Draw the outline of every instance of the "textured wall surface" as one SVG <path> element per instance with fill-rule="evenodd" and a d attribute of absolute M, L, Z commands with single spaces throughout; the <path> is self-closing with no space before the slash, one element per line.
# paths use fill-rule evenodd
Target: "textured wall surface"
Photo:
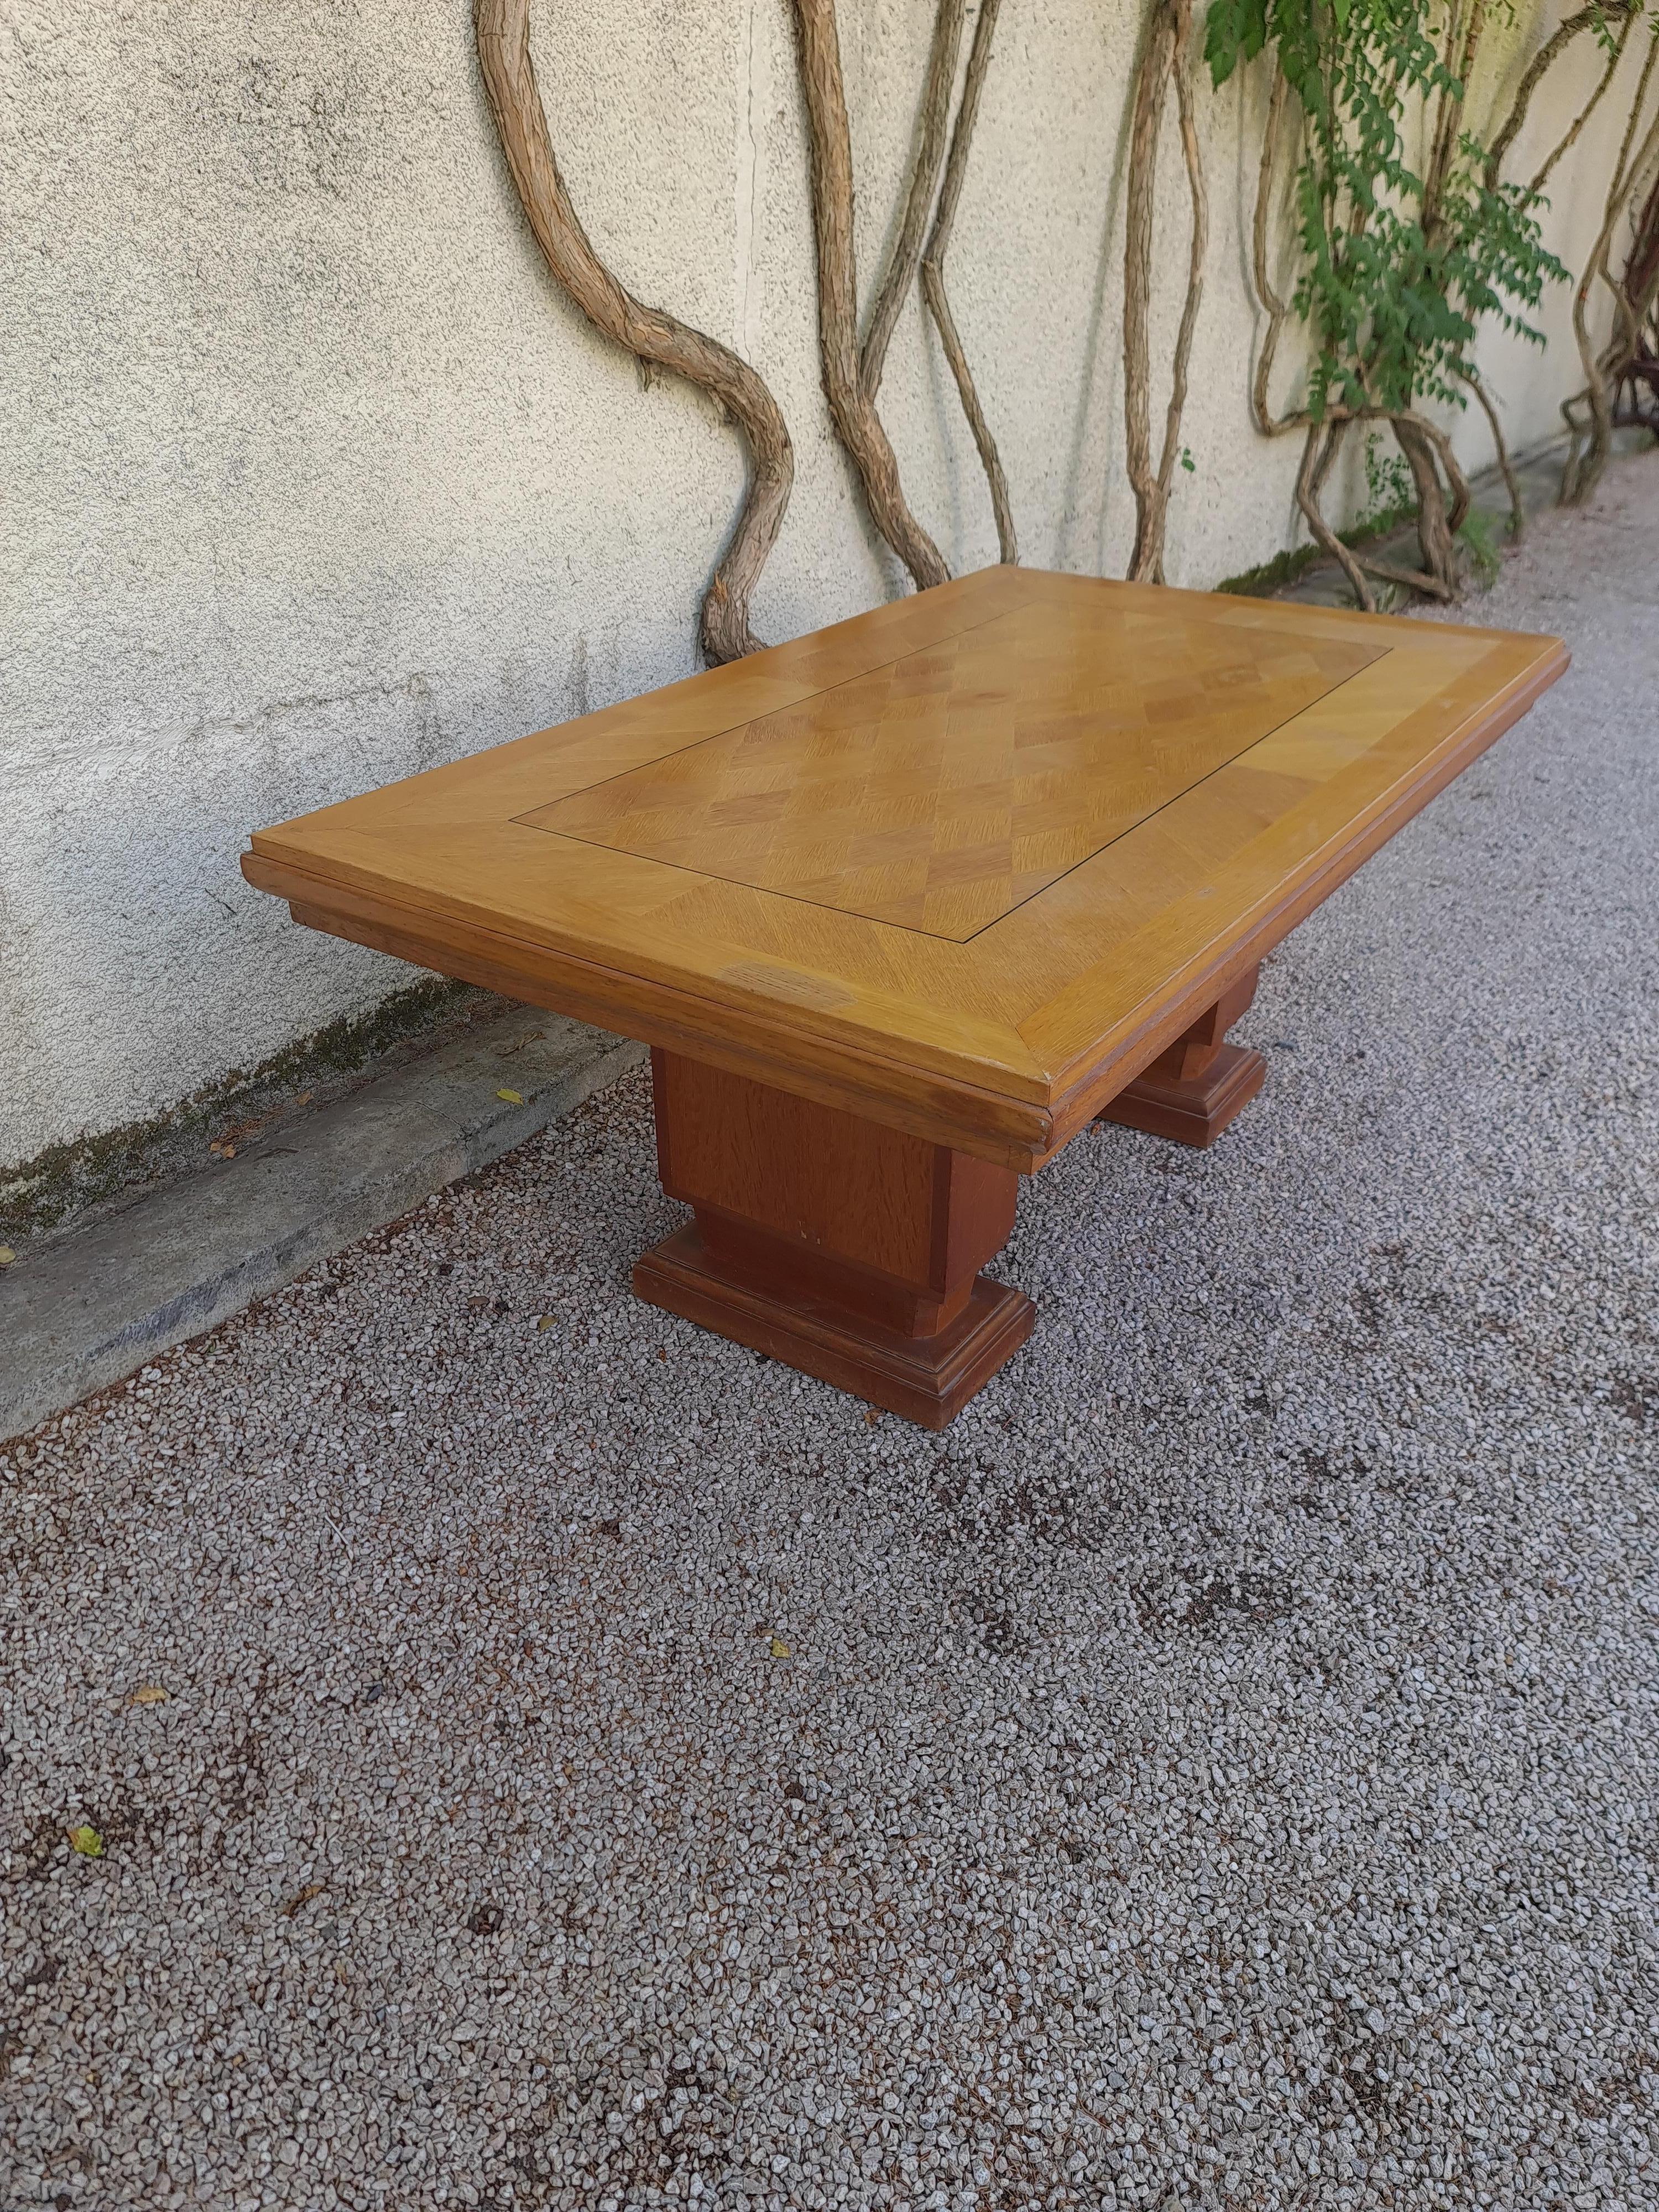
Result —
<path fill-rule="evenodd" d="M 0 884 L 0 1165 L 158 1110 L 409 979 L 398 963 L 304 933 L 240 880 L 236 861 L 249 830 L 689 672 L 698 600 L 740 495 L 744 456 L 734 435 L 688 387 L 654 382 L 588 328 L 542 268 L 504 171 L 479 86 L 465 0 L 12 0 L 0 52 L 0 189 L 4 203 L 5 640 L 0 738 L 7 805 Z M 535 18 L 538 67 L 571 191 L 601 251 L 632 288 L 738 347 L 772 383 L 798 450 L 795 498 L 754 610 L 761 635 L 780 640 L 896 592 L 901 574 L 873 543 L 818 392 L 805 146 L 786 0 L 544 0 Z M 1003 453 L 1028 562 L 1121 574 L 1133 517 L 1121 465 L 1120 149 L 1139 14 L 1127 0 L 1008 0 L 951 264 L 954 301 Z M 1255 81 L 1209 101 L 1213 241 L 1169 546 L 1172 581 L 1209 584 L 1289 542 L 1297 443 L 1253 434 L 1245 390 L 1255 325 L 1243 281 L 1255 163 Z M 896 338 L 882 402 L 914 505 L 957 569 L 995 558 L 989 507 L 939 349 L 913 305 Z M 866 293 L 908 158 L 931 10 L 916 0 L 842 0 Z M 1495 342 L 1488 362 L 1519 447 L 1550 434 L 1575 365 L 1560 293 L 1546 355 Z M 1592 229 L 1610 149 L 1604 133 L 1559 182 L 1551 233 L 1569 259 Z M 1165 350 L 1178 313 L 1183 206 L 1172 129 L 1164 147 L 1170 268 L 1158 322 Z M 1528 145 L 1547 146 L 1591 70 L 1585 55 L 1540 104 Z M 1471 462 L 1488 458 L 1483 423 L 1458 429 Z"/>

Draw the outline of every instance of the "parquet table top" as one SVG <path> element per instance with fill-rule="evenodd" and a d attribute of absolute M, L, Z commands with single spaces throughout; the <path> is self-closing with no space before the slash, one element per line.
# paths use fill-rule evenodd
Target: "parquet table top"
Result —
<path fill-rule="evenodd" d="M 956 942 L 969 941 L 1347 680 L 1386 649 L 1319 635 L 1227 627 L 1177 608 L 1149 611 L 1068 597 L 1017 607 L 813 695 L 515 817 L 544 830 Z"/>
<path fill-rule="evenodd" d="M 256 835 L 244 870 L 315 926 L 1013 1166 L 1036 1166 L 1532 702 L 1567 664 L 1559 641 L 999 567 L 904 599 L 792 643 Z"/>

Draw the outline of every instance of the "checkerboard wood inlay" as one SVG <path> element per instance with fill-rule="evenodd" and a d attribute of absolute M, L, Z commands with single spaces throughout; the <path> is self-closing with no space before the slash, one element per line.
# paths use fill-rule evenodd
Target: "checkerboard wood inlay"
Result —
<path fill-rule="evenodd" d="M 566 837 L 942 939 L 965 943 L 1382 657 L 1389 647 L 1343 636 L 1195 617 L 1174 597 L 1170 609 L 1030 605 L 887 662 L 778 712 L 761 715 L 515 817 L 518 822 Z"/>

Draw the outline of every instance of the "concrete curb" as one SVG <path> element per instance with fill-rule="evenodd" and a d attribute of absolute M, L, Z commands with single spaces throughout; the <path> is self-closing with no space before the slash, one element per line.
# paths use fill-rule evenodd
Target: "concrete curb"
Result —
<path fill-rule="evenodd" d="M 143 1196 L 119 1213 L 26 1252 L 0 1279 L 0 1442 L 24 1432 L 172 1346 L 209 1329 L 323 1258 L 405 1212 L 444 1186 L 502 1156 L 644 1059 L 644 1047 L 527 1007 L 471 1029 L 464 1039 L 384 1076 L 313 1115 L 287 1122 L 234 1158 Z"/>

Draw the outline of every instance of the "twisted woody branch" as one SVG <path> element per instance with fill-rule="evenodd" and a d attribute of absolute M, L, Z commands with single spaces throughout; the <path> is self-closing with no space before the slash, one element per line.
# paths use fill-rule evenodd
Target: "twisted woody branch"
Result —
<path fill-rule="evenodd" d="M 899 314 L 918 278 L 941 341 L 990 490 L 1002 560 L 1017 561 L 1018 547 L 1006 480 L 948 300 L 943 269 L 958 208 L 990 58 L 1000 0 L 981 0 L 954 128 L 950 127 L 951 106 L 967 0 L 938 0 L 918 118 L 917 143 L 898 232 L 878 291 L 861 349 L 857 345 L 857 277 L 853 235 L 854 177 L 835 0 L 795 0 L 802 85 L 811 145 L 812 207 L 817 247 L 822 378 L 835 427 L 859 474 L 872 520 L 921 589 L 945 580 L 950 573 L 941 554 L 908 506 L 877 404 L 888 352 Z"/>
<path fill-rule="evenodd" d="M 947 580 L 950 572 L 939 548 L 912 513 L 903 493 L 896 455 L 876 408 L 874 391 L 864 374 L 858 341 L 857 272 L 853 228 L 854 176 L 850 135 L 834 0 L 795 0 L 801 75 L 811 142 L 811 195 L 817 257 L 821 376 L 834 425 L 860 477 L 871 520 L 921 590 Z M 873 361 L 878 376 L 885 337 Z"/>
<path fill-rule="evenodd" d="M 1016 564 L 1018 558 L 1017 538 L 1006 481 L 996 444 L 987 421 L 945 290 L 944 266 L 963 186 L 1000 7 L 1000 0 L 982 0 L 933 228 L 921 266 L 921 284 L 943 346 L 990 490 L 1002 563 Z"/>
<path fill-rule="evenodd" d="M 626 289 L 597 254 L 570 201 L 556 161 L 529 48 L 529 0 L 475 0 L 476 40 L 484 87 L 519 196 L 544 258 L 555 278 L 593 325 L 647 366 L 672 371 L 709 395 L 741 428 L 750 453 L 750 479 L 738 520 L 702 600 L 700 629 L 701 648 L 710 665 L 729 662 L 761 648 L 748 621 L 750 598 L 780 529 L 793 484 L 793 452 L 782 413 L 761 377 L 731 349 L 665 311 L 644 305 Z"/>
<path fill-rule="evenodd" d="M 1659 106 L 1644 120 L 1649 93 L 1659 59 L 1659 27 L 1650 39 L 1604 203 L 1603 219 L 1573 300 L 1573 326 L 1585 379 L 1583 389 L 1561 405 L 1572 440 L 1561 491 L 1563 503 L 1581 504 L 1594 489 L 1611 453 L 1615 397 L 1640 354 L 1642 330 L 1659 298 L 1659 254 L 1643 236 L 1640 220 L 1626 269 L 1615 275 L 1611 258 L 1615 234 L 1644 188 L 1651 193 L 1659 168 Z M 1593 289 L 1599 281 L 1613 296 L 1613 324 L 1610 338 L 1598 349 L 1589 331 L 1589 308 Z M 1645 215 L 1659 232 L 1659 210 L 1650 197 Z"/>
<path fill-rule="evenodd" d="M 1162 582 L 1169 501 L 1177 459 L 1192 343 L 1201 301 L 1209 212 L 1192 99 L 1190 59 L 1193 0 L 1157 0 L 1137 79 L 1131 128 L 1126 226 L 1123 329 L 1127 465 L 1136 507 L 1136 532 L 1129 570 L 1131 580 Z M 1173 82 L 1191 210 L 1191 234 L 1187 289 L 1173 353 L 1163 441 L 1156 471 L 1152 458 L 1150 337 L 1153 223 L 1158 146 L 1170 88 Z"/>

